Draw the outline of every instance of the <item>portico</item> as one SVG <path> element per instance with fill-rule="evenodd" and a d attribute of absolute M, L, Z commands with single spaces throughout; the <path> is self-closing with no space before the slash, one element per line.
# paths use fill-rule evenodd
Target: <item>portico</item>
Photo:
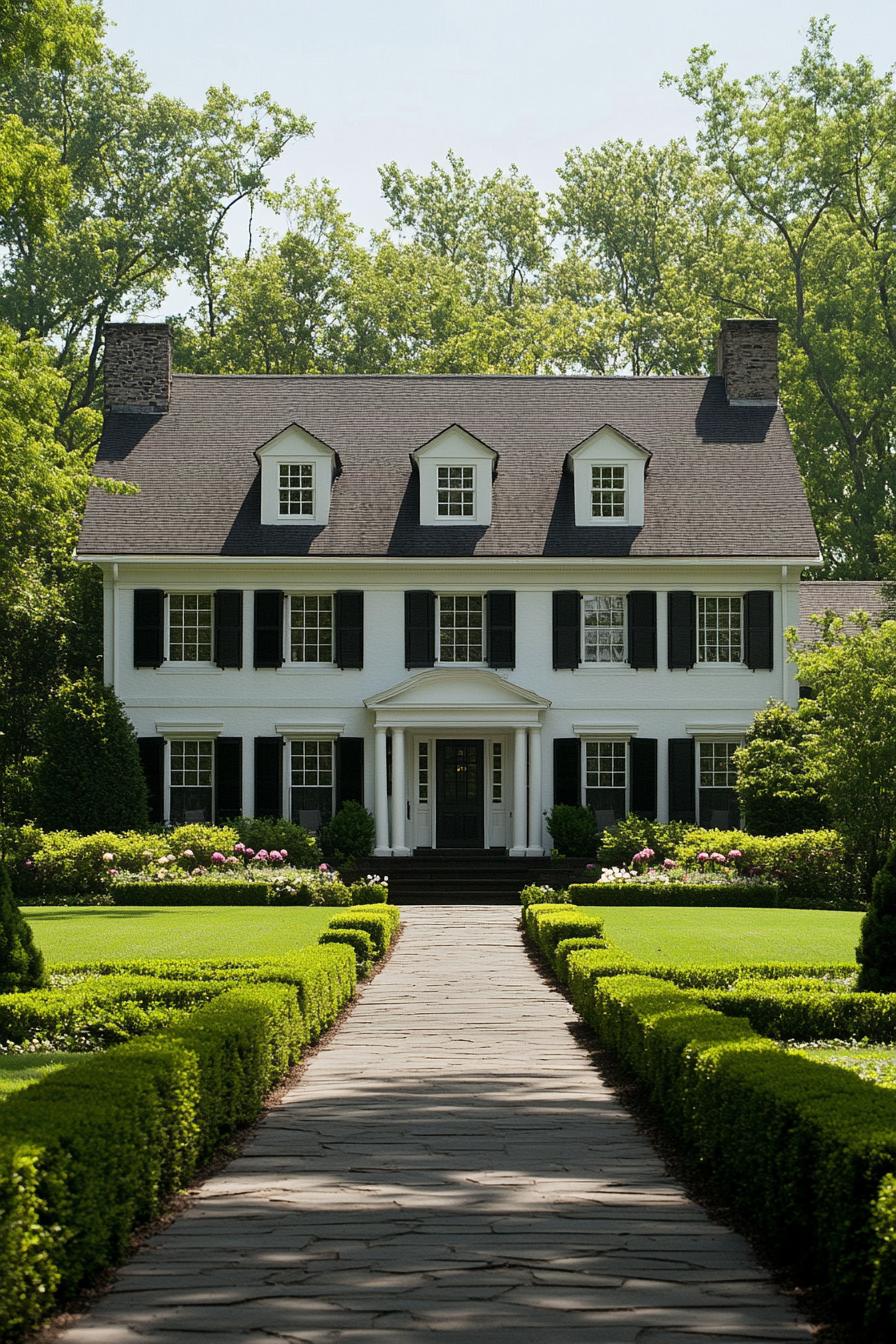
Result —
<path fill-rule="evenodd" d="M 374 779 L 375 855 L 407 856 L 416 848 L 507 848 L 512 858 L 544 854 L 541 734 L 544 714 L 551 702 L 487 669 L 439 667 L 425 670 L 364 702 L 374 717 Z"/>

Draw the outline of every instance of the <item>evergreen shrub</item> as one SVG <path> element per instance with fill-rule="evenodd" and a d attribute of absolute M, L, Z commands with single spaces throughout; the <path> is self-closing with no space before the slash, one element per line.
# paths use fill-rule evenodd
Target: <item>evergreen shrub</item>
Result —
<path fill-rule="evenodd" d="M 349 863 L 366 857 L 371 854 L 374 845 L 375 825 L 373 816 L 357 801 L 349 800 L 342 804 L 331 820 L 321 829 L 321 846 L 327 857 L 338 863 Z"/>
<path fill-rule="evenodd" d="M 9 874 L 5 864 L 0 863 L 0 993 L 7 994 L 11 992 L 33 990 L 43 985 L 46 979 L 42 954 L 35 944 L 31 928 L 21 913 L 14 900 Z"/>
<path fill-rule="evenodd" d="M 547 829 L 553 840 L 553 847 L 561 856 L 580 857 L 590 857 L 595 853 L 597 841 L 596 825 L 594 815 L 589 808 L 570 804 L 555 804 L 548 813 L 546 819 Z"/>
<path fill-rule="evenodd" d="M 896 992 L 896 844 L 891 848 L 886 862 L 874 878 L 870 906 L 862 922 L 857 958 L 860 965 L 859 989 L 890 993 Z"/>

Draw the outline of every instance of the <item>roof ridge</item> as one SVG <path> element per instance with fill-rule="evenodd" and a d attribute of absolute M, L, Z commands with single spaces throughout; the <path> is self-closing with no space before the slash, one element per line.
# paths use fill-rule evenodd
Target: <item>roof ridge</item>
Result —
<path fill-rule="evenodd" d="M 639 382 L 652 383 L 676 381 L 704 382 L 721 376 L 716 374 L 696 375 L 640 375 L 540 374 L 536 375 L 522 374 L 275 374 L 174 372 L 173 378 L 202 380 L 221 379 L 271 381 L 360 381 L 401 380 L 414 382 L 455 381 L 532 381 L 562 383 L 575 381 L 608 383 L 623 382 Z"/>

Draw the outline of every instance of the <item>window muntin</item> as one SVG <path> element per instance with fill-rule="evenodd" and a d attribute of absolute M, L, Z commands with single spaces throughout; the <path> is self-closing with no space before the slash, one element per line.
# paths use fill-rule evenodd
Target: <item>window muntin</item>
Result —
<path fill-rule="evenodd" d="M 279 463 L 279 512 L 282 517 L 299 516 L 312 517 L 314 513 L 314 465 L 310 463 Z"/>
<path fill-rule="evenodd" d="M 290 661 L 296 663 L 332 663 L 334 655 L 333 644 L 333 595 L 293 595 L 290 600 Z"/>
<path fill-rule="evenodd" d="M 503 746 L 501 742 L 494 742 L 492 746 L 491 759 L 491 800 L 493 804 L 501 804 L 503 800 Z"/>
<path fill-rule="evenodd" d="M 737 773 L 733 758 L 734 753 L 741 744 L 737 741 L 725 741 L 712 740 L 699 742 L 699 782 L 701 788 L 723 789 L 733 789 L 736 783 Z"/>
<path fill-rule="evenodd" d="M 423 805 L 428 804 L 429 800 L 429 741 L 421 741 L 418 745 L 418 802 Z"/>
<path fill-rule="evenodd" d="M 623 818 L 627 811 L 628 768 L 628 743 L 624 740 L 602 739 L 585 742 L 585 804 L 593 811 L 598 822 L 603 827 Z"/>
<path fill-rule="evenodd" d="M 301 813 L 320 813 L 319 825 L 332 818 L 333 810 L 334 776 L 334 742 L 329 739 L 297 739 L 291 742 L 290 775 L 292 802 L 292 819 L 301 823 Z M 317 822 L 317 818 L 310 818 L 306 816 L 306 821 Z"/>
<path fill-rule="evenodd" d="M 697 622 L 698 626 L 697 653 L 697 663 L 715 664 L 722 663 L 740 663 L 743 659 L 743 626 L 742 597 L 736 596 L 699 595 L 697 599 Z"/>
<path fill-rule="evenodd" d="M 173 593 L 168 595 L 168 659 L 172 662 L 211 662 L 213 643 L 213 594 Z"/>
<path fill-rule="evenodd" d="M 591 473 L 591 510 L 593 518 L 624 518 L 626 509 L 625 466 L 617 465 L 592 464 Z"/>
<path fill-rule="evenodd" d="M 583 605 L 583 663 L 620 664 L 627 662 L 625 630 L 625 597 L 620 594 L 597 594 L 584 597 Z"/>
<path fill-rule="evenodd" d="M 439 597 L 439 661 L 445 663 L 478 663 L 484 660 L 484 600 L 482 596 L 456 595 L 447 595 Z"/>
<path fill-rule="evenodd" d="M 440 518 L 475 517 L 475 465 L 439 465 L 437 472 L 437 514 Z"/>
<path fill-rule="evenodd" d="M 211 822 L 213 818 L 213 771 L 214 745 L 211 740 L 172 739 L 169 744 L 170 760 L 170 818 L 173 824 L 188 822 Z"/>

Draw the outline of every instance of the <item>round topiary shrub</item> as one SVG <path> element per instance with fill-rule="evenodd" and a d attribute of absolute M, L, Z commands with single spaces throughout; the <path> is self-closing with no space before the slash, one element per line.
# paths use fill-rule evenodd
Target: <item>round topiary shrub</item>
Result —
<path fill-rule="evenodd" d="M 0 864 L 0 992 L 5 993 L 41 988 L 46 982 L 43 957 L 39 949 L 35 946 L 31 929 L 14 901 L 9 874 L 5 865 Z"/>
<path fill-rule="evenodd" d="M 862 990 L 896 993 L 896 845 L 894 845 L 884 865 L 873 880 L 871 904 L 862 922 L 857 957 L 860 967 L 857 989 Z"/>
<path fill-rule="evenodd" d="M 321 834 L 321 845 L 326 858 L 345 863 L 364 858 L 371 854 L 374 842 L 375 828 L 374 817 L 358 802 L 349 800 L 342 805 L 331 820 L 323 828 Z"/>
<path fill-rule="evenodd" d="M 595 816 L 588 807 L 566 804 L 555 804 L 547 816 L 546 823 L 548 831 L 552 838 L 555 848 L 561 856 L 582 857 L 591 857 L 595 853 L 597 838 Z"/>

